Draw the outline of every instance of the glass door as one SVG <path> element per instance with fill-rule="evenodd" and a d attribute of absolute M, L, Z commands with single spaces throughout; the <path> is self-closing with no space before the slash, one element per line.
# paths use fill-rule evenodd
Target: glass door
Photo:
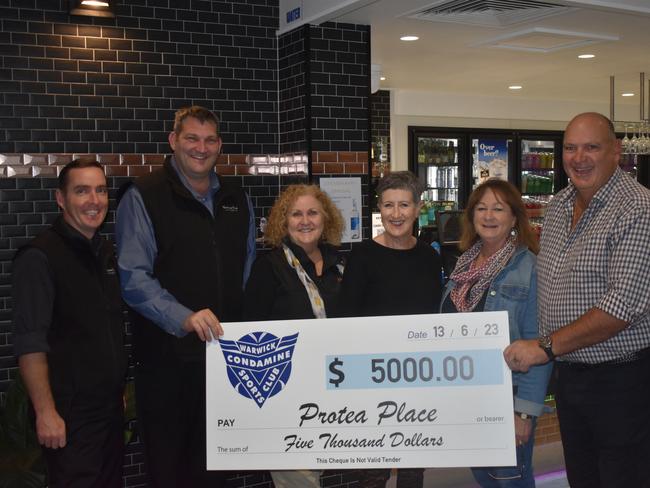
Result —
<path fill-rule="evenodd" d="M 458 155 L 461 147 L 461 138 L 448 134 L 418 135 L 414 137 L 416 151 L 414 155 L 415 161 L 412 165 L 424 191 L 421 197 L 424 203 L 419 216 L 418 223 L 420 237 L 430 241 L 435 239 L 437 226 L 436 217 L 438 211 L 459 209 L 460 184 L 460 161 L 463 157 Z"/>
<path fill-rule="evenodd" d="M 555 163 L 556 143 L 552 140 L 543 140 L 521 139 L 521 166 L 520 189 L 523 195 L 527 195 L 546 200 L 556 192 L 555 185 Z"/>
<path fill-rule="evenodd" d="M 446 203 L 453 208 L 458 208 L 459 173 L 458 150 L 460 142 L 458 138 L 418 137 L 418 176 L 425 189 L 423 197 L 426 201 L 438 203 Z"/>
<path fill-rule="evenodd" d="M 520 139 L 519 186 L 530 222 L 535 231 L 540 234 L 542 229 L 543 219 L 547 205 L 553 196 L 559 189 L 560 181 L 558 177 L 561 155 L 561 139 L 540 135 L 525 135 Z"/>
<path fill-rule="evenodd" d="M 467 162 L 469 154 L 467 132 L 462 129 L 425 127 L 416 127 L 412 126 L 408 128 L 409 136 L 408 152 L 409 158 L 409 168 L 417 177 L 423 189 L 422 198 L 424 204 L 418 220 L 418 232 L 422 240 L 437 240 L 437 212 L 461 209 L 466 199 L 465 190 L 467 183 L 469 166 Z"/>

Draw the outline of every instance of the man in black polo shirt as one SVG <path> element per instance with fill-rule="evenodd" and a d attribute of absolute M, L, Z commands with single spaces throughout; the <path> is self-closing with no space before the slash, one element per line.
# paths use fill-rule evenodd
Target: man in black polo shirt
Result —
<path fill-rule="evenodd" d="M 56 200 L 63 213 L 54 224 L 18 252 L 13 265 L 14 345 L 21 373 L 34 408 L 37 436 L 44 449 L 50 487 L 121 487 L 123 458 L 123 393 L 127 362 L 123 342 L 122 304 L 112 243 L 100 237 L 97 231 L 106 216 L 108 204 L 108 192 L 104 173 L 100 163 L 75 160 L 60 172 Z"/>
<path fill-rule="evenodd" d="M 174 154 L 166 159 L 162 168 L 136 180 L 123 196 L 118 207 L 116 232 L 123 297 L 135 312 L 133 322 L 136 364 L 136 391 L 139 428 L 143 437 L 150 487 L 222 487 L 224 475 L 218 472 L 206 472 L 205 341 L 218 337 L 223 332 L 220 321 L 240 321 L 243 285 L 255 255 L 254 218 L 249 199 L 242 189 L 219 178 L 214 170 L 222 145 L 216 116 L 205 108 L 195 106 L 178 110 L 169 142 Z"/>

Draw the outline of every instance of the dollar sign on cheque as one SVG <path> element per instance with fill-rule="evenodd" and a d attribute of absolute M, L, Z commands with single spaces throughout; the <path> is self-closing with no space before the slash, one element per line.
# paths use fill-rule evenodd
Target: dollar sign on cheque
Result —
<path fill-rule="evenodd" d="M 345 380 L 345 375 L 341 369 L 338 369 L 343 365 L 343 361 L 339 360 L 336 356 L 335 359 L 330 362 L 329 369 L 330 373 L 337 376 L 334 378 L 330 378 L 329 381 L 332 384 L 337 388 L 338 388 L 340 384 Z"/>

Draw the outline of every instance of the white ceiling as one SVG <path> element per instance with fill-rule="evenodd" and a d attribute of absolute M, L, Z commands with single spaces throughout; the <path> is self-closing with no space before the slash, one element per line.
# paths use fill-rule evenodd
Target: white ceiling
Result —
<path fill-rule="evenodd" d="M 639 104 L 639 72 L 646 71 L 646 94 L 650 77 L 650 0 L 582 1 L 547 0 L 574 8 L 562 14 L 504 27 L 488 27 L 448 22 L 431 22 L 407 18 L 406 15 L 431 5 L 439 4 L 442 0 L 377 0 L 371 3 L 359 1 L 357 10 L 331 16 L 327 20 L 371 25 L 372 39 L 372 63 L 380 65 L 382 73 L 387 79 L 380 84 L 383 89 L 428 91 L 489 97 L 522 97 L 530 99 L 566 100 L 584 102 L 601 102 L 609 100 L 610 74 L 616 77 L 616 104 Z M 546 32 L 558 30 L 617 39 L 601 41 L 584 47 L 574 47 L 546 52 L 519 51 L 493 47 L 485 44 L 488 40 L 531 29 L 537 29 L 517 42 L 527 45 L 537 40 L 543 45 L 556 45 Z M 415 42 L 400 42 L 399 37 L 406 34 L 417 35 L 420 39 Z M 597 55 L 593 60 L 580 60 L 576 57 L 583 52 Z M 621 99 L 620 94 L 627 91 L 635 92 L 635 98 Z M 508 85 L 522 85 L 523 89 L 517 92 L 508 91 Z"/>

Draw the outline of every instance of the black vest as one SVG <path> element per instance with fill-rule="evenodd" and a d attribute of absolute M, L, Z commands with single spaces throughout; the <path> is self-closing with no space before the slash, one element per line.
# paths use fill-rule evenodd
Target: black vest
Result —
<path fill-rule="evenodd" d="M 73 399 L 77 403 L 102 405 L 111 401 L 120 400 L 126 376 L 127 356 L 124 347 L 124 333 L 123 312 L 113 243 L 104 239 L 96 246 L 70 228 L 59 218 L 50 229 L 43 232 L 26 246 L 39 249 L 46 255 L 55 292 L 51 323 L 48 333 L 48 342 L 50 349 L 48 360 L 50 383 L 58 412 L 64 415 Z"/>
<path fill-rule="evenodd" d="M 273 270 L 275 278 L 279 282 L 278 293 L 269 317 L 264 317 L 264 320 L 308 319 L 315 318 L 308 294 L 296 271 L 289 266 L 282 247 L 277 247 L 260 259 L 269 259 Z M 334 247 L 324 243 L 319 244 L 323 261 L 322 274 L 318 278 L 313 264 L 305 253 L 298 245 L 291 243 L 289 239 L 285 238 L 284 242 L 292 251 L 316 285 L 318 289 L 325 306 L 327 317 L 334 317 L 338 308 L 338 298 L 342 276 L 342 272 L 339 266 L 344 267 L 345 263 L 344 258 Z"/>
<path fill-rule="evenodd" d="M 167 157 L 162 169 L 137 179 L 134 183 L 140 193 L 153 226 L 158 253 L 154 263 L 154 278 L 183 305 L 195 312 L 209 307 L 222 322 L 241 320 L 243 273 L 246 260 L 249 219 L 249 209 L 245 192 L 238 186 L 220 181 L 220 188 L 213 198 L 213 217 L 201 202 L 197 201 L 182 183 Z M 140 315 L 135 313 L 134 335 L 137 359 L 142 362 L 165 361 L 170 354 L 174 357 L 191 360 L 203 360 L 205 356 L 205 347 L 194 332 L 180 339 L 169 334 Z"/>

